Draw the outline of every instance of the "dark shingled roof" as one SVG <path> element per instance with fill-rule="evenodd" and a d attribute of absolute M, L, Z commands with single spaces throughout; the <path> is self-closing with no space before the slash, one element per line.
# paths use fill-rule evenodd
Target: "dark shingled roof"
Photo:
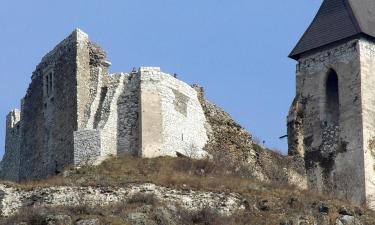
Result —
<path fill-rule="evenodd" d="M 290 58 L 299 59 L 301 54 L 348 38 L 360 35 L 375 37 L 375 0 L 324 0 L 317 14 L 311 24 L 289 56 Z"/>

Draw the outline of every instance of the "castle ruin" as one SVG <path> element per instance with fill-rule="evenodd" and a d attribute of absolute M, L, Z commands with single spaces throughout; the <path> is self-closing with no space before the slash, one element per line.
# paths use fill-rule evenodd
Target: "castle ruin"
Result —
<path fill-rule="evenodd" d="M 348 199 L 360 204 L 365 204 L 375 209 L 375 15 L 375 0 L 324 0 L 322 5 L 312 23 L 289 56 L 298 61 L 296 76 L 297 89 L 296 96 L 289 113 L 288 120 L 289 154 L 304 158 L 309 188 L 324 193 L 331 193 Z"/>
<path fill-rule="evenodd" d="M 20 181 L 45 178 L 60 172 L 69 165 L 97 164 L 109 157 L 124 154 L 131 154 L 143 157 L 174 156 L 180 154 L 198 158 L 207 156 L 207 152 L 203 150 L 208 141 L 207 122 L 199 97 L 203 92 L 201 88 L 190 86 L 171 75 L 161 72 L 159 67 L 143 67 L 128 73 L 109 74 L 108 69 L 111 64 L 106 57 L 106 53 L 98 46 L 89 40 L 88 35 L 77 29 L 43 58 L 32 75 L 32 80 L 25 96 L 21 101 L 21 110 L 14 110 L 7 115 L 5 153 L 1 166 L 1 177 L 8 180 Z"/>

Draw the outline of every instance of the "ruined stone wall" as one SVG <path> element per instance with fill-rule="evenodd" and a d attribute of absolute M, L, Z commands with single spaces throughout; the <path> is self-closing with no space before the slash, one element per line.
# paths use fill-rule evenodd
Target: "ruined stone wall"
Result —
<path fill-rule="evenodd" d="M 98 115 L 101 111 L 101 107 L 107 90 L 108 83 L 111 79 L 108 73 L 108 68 L 110 64 L 107 60 L 106 53 L 100 47 L 89 40 L 87 34 L 79 41 L 79 45 L 77 61 L 78 66 L 77 70 L 78 108 L 78 115 L 79 119 L 78 124 L 78 129 L 95 129 L 99 122 L 100 116 Z"/>
<path fill-rule="evenodd" d="M 161 72 L 159 68 L 144 67 L 139 70 L 141 81 L 140 87 L 141 103 L 141 125 L 142 151 L 140 155 L 144 157 L 154 157 L 166 155 L 175 156 L 177 152 L 189 156 L 198 157 L 202 157 L 205 153 L 203 149 L 208 139 L 207 132 L 205 127 L 206 119 L 196 91 L 184 82 L 178 80 L 172 76 Z"/>
<path fill-rule="evenodd" d="M 117 113 L 118 119 L 117 123 L 118 131 L 116 139 L 117 143 L 117 154 L 129 154 L 138 155 L 141 146 L 140 141 L 141 139 L 140 124 L 140 75 L 136 72 L 132 72 L 132 73 L 123 78 L 122 89 L 119 93 L 119 96 L 116 96 L 116 101 L 117 105 L 113 109 L 114 113 Z"/>
<path fill-rule="evenodd" d="M 80 166 L 85 165 L 94 165 L 100 163 L 99 159 L 101 155 L 102 146 L 101 145 L 102 142 L 101 137 L 101 133 L 99 130 L 95 130 L 91 129 L 93 130 L 81 130 L 74 132 L 74 165 Z"/>
<path fill-rule="evenodd" d="M 7 115 L 6 122 L 6 127 L 5 150 L 4 159 L 1 165 L 0 175 L 5 178 L 9 180 L 17 181 L 19 180 L 20 160 L 20 152 L 21 130 L 21 112 L 17 109 L 12 111 Z"/>
<path fill-rule="evenodd" d="M 101 129 L 102 139 L 102 147 L 101 156 L 105 158 L 105 157 L 110 155 L 115 156 L 118 154 L 118 133 L 120 128 L 119 119 L 119 111 L 118 106 L 119 102 L 119 98 L 121 94 L 124 90 L 124 84 L 127 80 L 128 75 L 124 74 L 116 74 L 112 76 L 110 84 L 108 88 L 107 95 L 104 101 L 102 109 L 101 120 L 97 129 Z"/>
<path fill-rule="evenodd" d="M 42 61 L 37 67 L 32 77 L 32 81 L 25 97 L 22 112 L 22 119 L 24 122 L 22 129 L 23 136 L 21 144 L 21 161 L 20 180 L 43 178 L 61 171 L 63 167 L 73 162 L 73 133 L 77 128 L 77 82 L 76 78 L 77 70 L 77 47 L 83 34 L 77 30 L 58 45 L 42 59 Z"/>
<path fill-rule="evenodd" d="M 19 157 L 14 157 L 9 155 L 4 158 L 3 172 L 17 174 L 20 180 L 35 179 L 43 178 L 60 172 L 68 165 L 74 162 L 74 154 L 80 155 L 74 152 L 74 132 L 88 127 L 93 128 L 98 122 L 98 110 L 105 96 L 103 87 L 108 83 L 108 68 L 110 63 L 106 61 L 106 53 L 96 45 L 89 41 L 87 34 L 77 29 L 44 57 L 33 73 L 31 82 L 22 103 L 21 114 L 22 124 L 20 128 L 19 149 Z M 18 172 L 8 166 L 17 164 L 21 165 Z M 84 134 L 77 133 L 77 137 L 82 138 Z M 12 152 L 11 147 L 7 147 L 8 152 Z"/>
<path fill-rule="evenodd" d="M 358 39 L 339 45 L 312 55 L 305 56 L 300 59 L 297 68 L 297 91 L 295 100 L 288 118 L 289 151 L 290 155 L 299 155 L 304 158 L 310 188 L 323 192 L 333 193 L 360 203 L 365 201 L 364 168 L 362 120 L 361 70 Z M 336 72 L 338 77 L 339 118 L 338 122 L 331 121 L 327 109 L 328 105 L 326 87 L 328 74 L 333 70 Z M 302 105 L 296 108 L 296 103 Z"/>

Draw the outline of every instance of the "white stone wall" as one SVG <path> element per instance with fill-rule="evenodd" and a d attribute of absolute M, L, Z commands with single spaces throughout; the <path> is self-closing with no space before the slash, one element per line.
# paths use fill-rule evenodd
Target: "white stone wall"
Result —
<path fill-rule="evenodd" d="M 141 83 L 141 99 L 146 92 L 148 98 L 152 95 L 157 95 L 160 100 L 160 106 L 161 126 L 161 138 L 159 148 L 154 148 L 148 145 L 147 141 L 142 136 L 142 156 L 147 157 L 154 157 L 163 155 L 176 156 L 176 151 L 188 156 L 199 157 L 205 155 L 203 148 L 208 140 L 207 133 L 205 127 L 206 119 L 201 105 L 198 99 L 196 90 L 191 87 L 187 84 L 179 80 L 168 74 L 161 72 L 159 68 L 153 68 L 145 67 L 140 69 Z M 146 116 L 145 112 L 149 106 L 146 101 L 142 101 L 142 119 Z M 141 129 L 148 129 L 146 126 Z M 158 136 L 160 134 L 154 134 Z"/>
<path fill-rule="evenodd" d="M 206 157 L 207 153 L 203 149 L 207 142 L 208 138 L 205 126 L 206 120 L 203 109 L 199 101 L 197 92 L 192 87 L 168 74 L 161 72 L 159 68 L 142 67 L 139 71 L 128 74 L 121 73 L 108 76 L 107 92 L 104 100 L 99 99 L 100 93 L 96 91 L 96 97 L 93 98 L 87 127 L 74 133 L 74 160 L 76 165 L 95 159 L 97 164 L 108 157 L 127 153 L 144 157 L 176 156 L 177 152 L 190 157 L 199 158 Z M 100 74 L 96 89 L 102 88 L 103 79 Z M 98 119 L 97 127 L 94 126 Z"/>
<path fill-rule="evenodd" d="M 85 113 L 85 117 L 88 120 L 86 125 L 86 129 L 95 129 L 94 125 L 95 125 L 96 114 L 98 110 L 101 110 L 97 107 L 99 107 L 101 98 L 101 90 L 103 86 L 103 81 L 104 77 L 103 70 L 101 67 L 96 67 L 91 69 L 90 76 L 90 97 L 92 101 L 91 105 L 88 105 L 86 110 Z"/>
<path fill-rule="evenodd" d="M 124 82 L 128 75 L 124 74 L 117 74 L 112 76 L 111 82 L 109 86 L 109 89 L 107 93 L 107 99 L 104 101 L 106 102 L 103 106 L 102 111 L 103 115 L 107 118 L 99 123 L 99 129 L 101 129 L 102 138 L 101 143 L 102 141 L 101 147 L 102 145 L 101 154 L 102 158 L 105 158 L 109 156 L 116 156 L 118 152 L 117 153 L 118 123 L 118 101 L 119 97 L 123 91 L 124 86 Z"/>
<path fill-rule="evenodd" d="M 363 149 L 364 159 L 365 181 L 366 195 L 367 205 L 374 210 L 375 206 L 375 147 L 374 143 L 375 139 L 375 44 L 362 38 L 359 42 L 360 55 L 361 69 L 361 85 L 362 101 L 363 131 Z"/>

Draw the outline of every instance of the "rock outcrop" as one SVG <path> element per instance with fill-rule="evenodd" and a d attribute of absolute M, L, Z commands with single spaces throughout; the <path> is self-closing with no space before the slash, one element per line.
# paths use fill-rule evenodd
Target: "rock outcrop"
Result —
<path fill-rule="evenodd" d="M 251 197 L 233 193 L 217 193 L 202 191 L 180 190 L 162 187 L 152 184 L 134 184 L 126 187 L 117 188 L 71 187 L 59 187 L 37 188 L 29 190 L 22 190 L 6 185 L 0 185 L 1 197 L 1 217 L 10 217 L 15 215 L 17 219 L 9 220 L 4 219 L 7 225 L 15 224 L 20 225 L 34 224 L 62 225 L 82 225 L 123 224 L 123 220 L 131 224 L 164 225 L 190 224 L 187 220 L 208 222 L 206 224 L 232 224 L 237 221 L 237 224 L 254 224 L 297 225 L 308 224 L 331 225 L 363 225 L 368 224 L 372 217 L 365 214 L 362 209 L 348 206 L 339 207 L 333 202 L 305 202 L 297 197 L 288 197 L 286 202 L 282 196 L 268 196 L 256 195 Z M 33 222 L 20 220 L 17 215 L 24 209 L 30 211 L 39 210 L 38 216 L 30 217 Z M 118 216 L 119 223 L 103 223 L 106 209 L 118 205 L 110 210 L 114 217 Z M 89 207 L 92 212 L 90 216 L 74 217 L 74 214 L 90 214 Z M 70 211 L 64 211 L 64 207 L 74 209 Z M 51 211 L 51 208 L 60 210 Z M 120 218 L 119 214 L 125 215 Z M 122 212 L 118 211 L 121 207 Z"/>

